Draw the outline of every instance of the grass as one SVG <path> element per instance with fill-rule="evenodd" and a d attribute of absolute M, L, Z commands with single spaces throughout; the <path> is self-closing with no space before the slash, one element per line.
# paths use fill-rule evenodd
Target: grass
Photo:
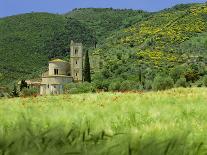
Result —
<path fill-rule="evenodd" d="M 162 92 L 152 92 L 140 94 L 136 93 L 109 93 L 89 94 L 73 95 L 45 96 L 33 98 L 0 99 L 0 154 L 30 155 L 49 154 L 55 154 L 60 155 L 64 154 L 105 155 L 117 155 L 131 155 L 135 154 L 146 155 L 188 155 L 207 154 L 207 140 L 206 136 L 207 118 L 207 88 L 194 88 L 188 89 L 180 88 Z"/>

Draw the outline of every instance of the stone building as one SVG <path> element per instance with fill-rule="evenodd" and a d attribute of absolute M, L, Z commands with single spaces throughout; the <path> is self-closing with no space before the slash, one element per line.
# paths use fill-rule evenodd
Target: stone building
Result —
<path fill-rule="evenodd" d="M 42 75 L 42 79 L 40 87 L 40 93 L 41 95 L 52 94 L 62 94 L 64 89 L 64 85 L 68 83 L 75 82 L 82 82 L 83 80 L 83 47 L 82 43 L 76 43 L 72 41 L 71 40 L 70 49 L 70 61 L 64 61 L 60 59 L 56 59 L 49 62 L 49 64 L 48 71 Z"/>

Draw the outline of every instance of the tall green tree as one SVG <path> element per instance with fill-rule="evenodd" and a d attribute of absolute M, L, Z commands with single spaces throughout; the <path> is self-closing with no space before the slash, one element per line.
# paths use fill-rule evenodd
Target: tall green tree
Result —
<path fill-rule="evenodd" d="M 90 84 L 91 80 L 90 66 L 89 53 L 88 55 L 88 50 L 87 50 L 85 55 L 85 59 L 84 72 L 84 81 L 89 82 Z"/>

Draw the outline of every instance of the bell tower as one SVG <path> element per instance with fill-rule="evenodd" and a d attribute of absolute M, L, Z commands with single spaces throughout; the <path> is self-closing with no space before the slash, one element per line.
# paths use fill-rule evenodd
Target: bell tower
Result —
<path fill-rule="evenodd" d="M 82 82 L 83 80 L 83 47 L 82 43 L 76 43 L 73 41 L 71 41 L 70 48 L 70 59 L 71 71 L 71 75 L 73 78 L 75 82 Z"/>

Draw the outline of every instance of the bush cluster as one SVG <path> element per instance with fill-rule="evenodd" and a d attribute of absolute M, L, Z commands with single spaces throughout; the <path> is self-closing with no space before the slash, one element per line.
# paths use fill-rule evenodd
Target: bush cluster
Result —
<path fill-rule="evenodd" d="M 163 77 L 161 75 L 157 75 L 159 76 L 155 77 L 153 84 L 153 90 L 164 90 L 168 89 L 173 88 L 174 84 L 173 79 L 170 77 L 169 76 Z"/>
<path fill-rule="evenodd" d="M 37 96 L 39 94 L 39 90 L 36 88 L 23 88 L 19 94 L 20 97 L 26 97 L 33 96 Z"/>
<path fill-rule="evenodd" d="M 71 94 L 86 93 L 95 92 L 95 88 L 93 84 L 86 82 L 82 83 L 72 83 L 64 85 L 64 92 L 67 93 Z"/>

